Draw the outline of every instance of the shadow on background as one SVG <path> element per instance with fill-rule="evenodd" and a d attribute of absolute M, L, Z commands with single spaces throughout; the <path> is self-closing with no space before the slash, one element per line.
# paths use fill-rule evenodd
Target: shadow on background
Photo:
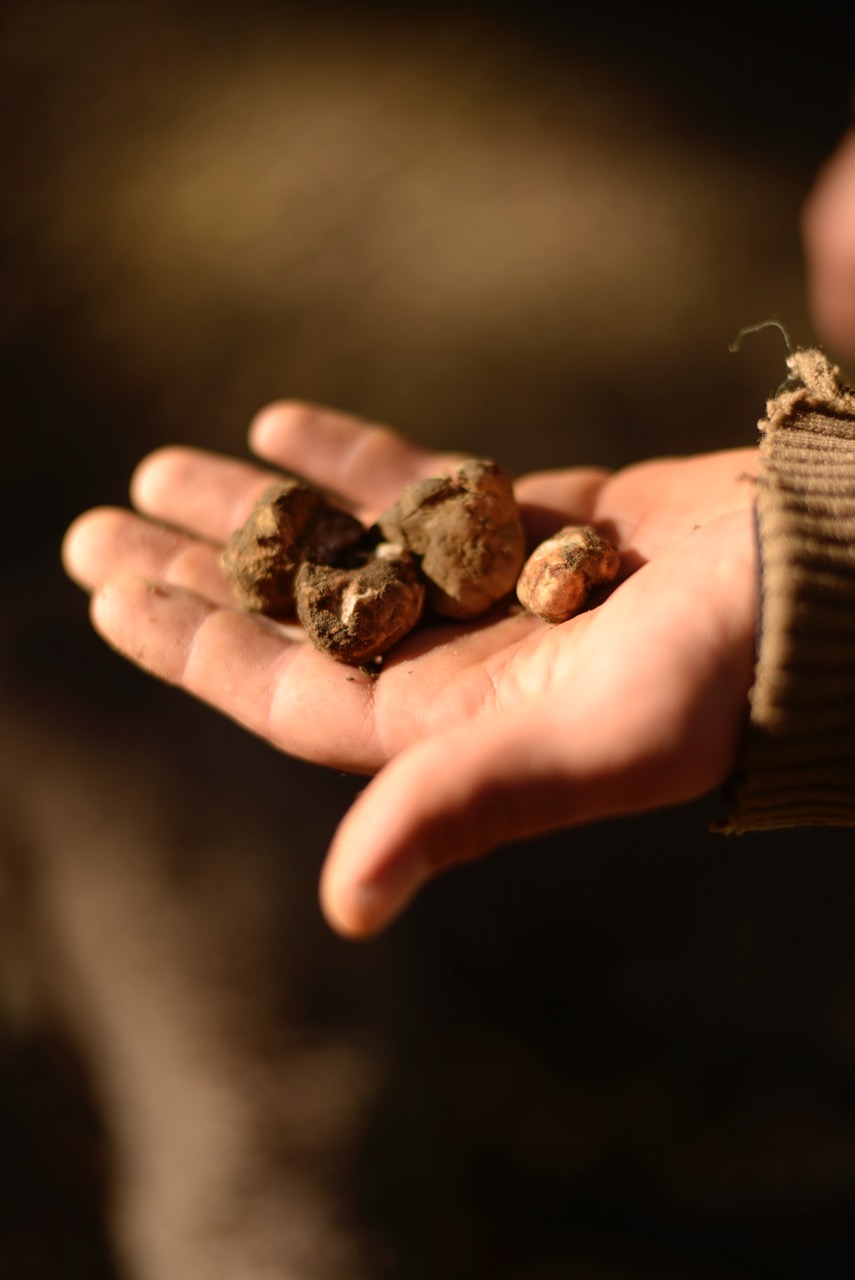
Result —
<path fill-rule="evenodd" d="M 719 800 L 543 839 L 442 879 L 386 936 L 359 948 L 334 939 L 317 916 L 314 887 L 325 848 L 358 783 L 290 760 L 120 661 L 89 632 L 85 601 L 59 570 L 58 546 L 67 523 L 89 504 L 125 501 L 131 467 L 147 450 L 176 440 L 246 456 L 245 429 L 256 409 L 278 396 L 312 399 L 395 425 L 425 444 L 490 454 L 514 471 L 582 462 L 617 466 L 650 455 L 752 443 L 765 399 L 781 380 L 785 350 L 776 329 L 727 351 L 742 326 L 776 317 L 799 343 L 815 340 L 804 302 L 797 216 L 813 175 L 847 123 L 852 69 L 844 30 L 810 46 L 776 24 L 597 7 L 485 6 L 303 10 L 270 2 L 156 5 L 14 0 L 2 10 L 5 279 L 2 295 L 5 439 L 2 781 L 0 1151 L 0 1276 L 214 1280 L 222 1274 L 525 1280 L 753 1276 L 800 1258 L 816 1275 L 833 1245 L 853 1256 L 855 964 L 850 932 L 855 868 L 846 832 L 789 832 L 727 842 L 706 832 Z"/>

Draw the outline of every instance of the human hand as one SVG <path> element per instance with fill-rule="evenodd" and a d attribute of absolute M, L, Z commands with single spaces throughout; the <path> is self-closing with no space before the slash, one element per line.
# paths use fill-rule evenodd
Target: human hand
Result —
<path fill-rule="evenodd" d="M 80 516 L 67 533 L 62 552 L 68 573 L 92 594 L 92 623 L 111 645 L 150 673 L 201 698 L 285 752 L 343 770 L 376 775 L 346 815 L 333 840 L 321 878 L 321 902 L 330 924 L 353 937 L 383 928 L 435 872 L 518 838 L 689 800 L 724 782 L 735 763 L 753 670 L 756 578 L 751 510 L 757 451 L 748 449 L 642 463 L 612 474 L 591 467 L 530 474 L 515 486 L 532 543 L 565 523 L 596 523 L 617 543 L 625 568 L 602 602 L 558 627 L 501 606 L 475 623 L 423 625 L 388 654 L 377 677 L 335 662 L 306 642 L 300 629 L 236 609 L 220 561 L 221 546 L 271 480 L 270 470 L 192 449 L 167 447 L 141 462 L 130 487 L 136 511 L 100 508 Z M 259 457 L 337 493 L 370 522 L 412 481 L 441 473 L 453 459 L 418 448 L 388 430 L 310 406 L 282 404 L 262 412 L 251 427 L 250 443 Z"/>
<path fill-rule="evenodd" d="M 804 206 L 802 228 L 806 259 L 808 302 L 818 333 L 841 357 L 855 360 L 855 125 L 844 136 L 838 147 L 821 168 Z"/>

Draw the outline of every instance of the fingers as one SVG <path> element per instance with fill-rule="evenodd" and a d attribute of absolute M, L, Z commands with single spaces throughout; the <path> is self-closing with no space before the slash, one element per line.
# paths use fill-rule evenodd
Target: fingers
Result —
<path fill-rule="evenodd" d="M 291 403 L 271 406 L 257 417 L 250 430 L 251 447 L 279 470 L 265 468 L 198 449 L 172 446 L 156 451 L 141 462 L 131 480 L 131 498 L 141 513 L 222 545 L 233 530 L 243 525 L 257 497 L 286 470 L 299 475 L 331 492 L 369 523 L 400 496 L 401 490 L 413 481 L 448 470 L 461 455 L 434 453 L 414 445 L 388 429 L 312 406 Z"/>
<path fill-rule="evenodd" d="M 111 579 L 92 596 L 92 624 L 111 646 L 149 673 L 203 700 L 254 733 L 291 754 L 350 771 L 369 771 L 379 766 L 380 760 L 373 735 L 373 682 L 362 673 L 333 662 L 305 642 L 299 628 L 282 626 L 258 615 L 222 607 L 184 589 L 127 575 Z"/>
<path fill-rule="evenodd" d="M 70 577 L 86 590 L 92 591 L 116 575 L 128 573 L 188 588 L 214 602 L 228 604 L 234 599 L 222 567 L 219 549 L 206 542 L 201 542 L 173 528 L 151 523 L 123 509 L 103 508 L 91 511 L 78 518 L 67 531 L 62 548 L 63 563 Z"/>
<path fill-rule="evenodd" d="M 338 494 L 372 520 L 395 501 L 406 486 L 417 480 L 443 474 L 464 455 L 432 452 L 412 443 L 386 427 L 370 424 L 353 417 L 301 403 L 284 402 L 268 407 L 257 416 L 250 428 L 250 445 L 259 456 Z"/>
<path fill-rule="evenodd" d="M 187 587 L 215 601 L 227 604 L 231 596 L 220 566 L 218 547 L 243 523 L 256 499 L 278 473 L 196 449 L 169 447 L 150 455 L 138 467 L 130 486 L 138 508 L 158 523 L 151 525 L 115 508 L 86 513 L 70 527 L 63 546 L 63 557 L 69 574 L 89 591 L 115 573 L 126 571 Z M 594 520 L 608 527 L 625 550 L 632 547 L 648 559 L 664 545 L 713 516 L 751 501 L 757 450 L 743 449 L 701 458 L 664 460 L 637 465 L 613 476 L 595 467 L 527 475 L 516 485 L 532 541 L 540 540 L 564 522 Z M 392 474 L 396 485 L 417 472 L 434 473 L 452 461 L 451 456 L 426 453 L 382 428 L 367 427 L 350 419 L 318 412 L 318 418 L 331 428 L 325 446 L 330 455 L 307 468 L 330 479 L 337 468 L 333 440 L 346 436 L 350 442 L 350 477 L 339 484 L 353 499 L 371 492 L 376 503 Z M 280 427 L 297 434 L 307 425 L 285 427 L 292 414 L 270 410 L 270 431 L 278 438 Z M 391 452 L 392 464 L 385 480 L 378 479 L 378 453 Z M 339 471 L 349 472 L 346 460 Z"/>
<path fill-rule="evenodd" d="M 223 545 L 232 531 L 244 524 L 254 502 L 266 488 L 278 478 L 277 472 L 194 448 L 171 446 L 152 453 L 139 464 L 131 480 L 131 497 L 138 509 L 151 517 L 171 524 L 212 542 Z"/>

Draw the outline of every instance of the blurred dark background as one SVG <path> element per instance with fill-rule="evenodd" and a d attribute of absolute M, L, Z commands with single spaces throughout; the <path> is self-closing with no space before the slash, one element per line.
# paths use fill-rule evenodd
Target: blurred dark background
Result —
<path fill-rule="evenodd" d="M 618 466 L 649 455 L 748 444 L 787 354 L 776 328 L 728 348 L 744 325 L 777 318 L 798 344 L 816 341 L 804 296 L 799 209 L 851 115 L 853 23 L 824 18 L 805 37 L 774 13 L 616 5 L 298 6 L 293 4 L 7 0 L 0 13 L 3 282 L 1 298 L 4 439 L 0 917 L 0 1279 L 185 1280 L 245 1277 L 546 1280 L 717 1279 L 775 1274 L 849 1275 L 854 1261 L 855 859 L 847 831 L 791 832 L 728 840 L 707 833 L 721 800 L 542 839 L 443 878 L 383 938 L 358 947 L 335 938 L 319 919 L 314 892 L 326 844 L 360 783 L 290 760 L 116 658 L 89 630 L 85 599 L 60 571 L 59 546 L 66 525 L 87 505 L 125 501 L 131 468 L 148 449 L 177 440 L 246 456 L 245 429 L 254 411 L 277 396 L 308 398 L 391 424 L 429 445 L 490 453 L 513 471 L 583 462 Z"/>

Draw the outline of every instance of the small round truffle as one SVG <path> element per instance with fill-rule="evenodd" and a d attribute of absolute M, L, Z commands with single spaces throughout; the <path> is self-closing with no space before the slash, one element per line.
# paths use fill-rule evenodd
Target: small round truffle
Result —
<path fill-rule="evenodd" d="M 385 654 L 417 625 L 422 615 L 425 599 L 425 589 L 415 558 L 400 547 L 381 543 L 364 563 L 348 569 L 304 560 L 297 573 L 295 583 L 297 614 L 313 644 L 335 659 L 353 665 L 371 662 Z"/>
<path fill-rule="evenodd" d="M 593 589 L 614 579 L 620 567 L 618 550 L 592 526 L 565 526 L 535 549 L 527 559 L 520 574 L 516 590 L 518 600 L 528 610 L 548 622 L 557 624 L 567 620 L 584 608 Z"/>
<path fill-rule="evenodd" d="M 525 556 L 524 532 L 510 479 L 494 461 L 474 457 L 459 464 L 450 474 L 409 485 L 400 498 L 377 522 L 385 539 L 401 543 L 418 558 L 427 585 L 428 601 L 435 612 L 443 616 L 463 620 L 477 617 L 513 590 Z"/>
<path fill-rule="evenodd" d="M 320 562 L 328 562 L 354 544 L 365 533 L 361 522 L 329 503 L 323 493 L 296 477 L 289 477 L 267 489 L 256 502 L 246 522 L 230 536 L 223 553 L 223 564 L 238 600 L 244 608 L 278 618 L 293 617 L 295 612 L 294 581 L 299 564 L 308 557 Z"/>

